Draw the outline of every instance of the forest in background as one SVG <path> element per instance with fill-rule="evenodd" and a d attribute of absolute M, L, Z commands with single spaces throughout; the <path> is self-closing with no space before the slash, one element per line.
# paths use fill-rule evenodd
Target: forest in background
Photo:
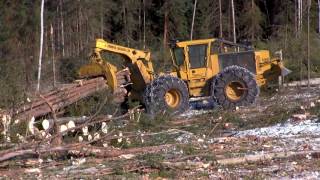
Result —
<path fill-rule="evenodd" d="M 58 82 L 66 82 L 72 80 L 78 67 L 87 62 L 95 38 L 103 38 L 111 42 L 135 48 L 151 50 L 153 54 L 153 60 L 161 67 L 170 63 L 167 44 L 171 39 L 190 40 L 190 35 L 194 5 L 195 1 L 191 0 L 60 0 L 46 0 L 44 6 L 44 50 L 43 55 L 41 89 L 45 90 L 51 86 L 53 81 L 53 62 L 55 63 Z M 308 15 L 310 15 L 310 45 L 311 77 L 319 77 L 320 63 L 319 0 L 312 0 L 310 7 L 307 0 L 198 0 L 195 15 L 193 39 L 218 37 L 234 41 L 232 13 L 234 9 L 235 17 L 234 21 L 236 33 L 236 39 L 238 43 L 250 41 L 258 49 L 268 49 L 273 52 L 282 49 L 287 67 L 293 71 L 286 80 L 297 80 L 307 77 L 307 29 Z M 29 93 L 34 92 L 37 76 L 40 34 L 40 0 L 0 0 L 0 107 L 9 107 L 14 106 L 23 98 L 27 97 Z"/>

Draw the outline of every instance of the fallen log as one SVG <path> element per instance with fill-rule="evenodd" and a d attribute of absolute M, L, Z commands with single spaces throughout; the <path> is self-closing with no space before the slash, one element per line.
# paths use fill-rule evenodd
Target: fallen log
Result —
<path fill-rule="evenodd" d="M 141 147 L 137 148 L 124 149 L 120 149 L 101 147 L 96 147 L 88 145 L 85 145 L 81 143 L 76 143 L 78 144 L 74 144 L 65 146 L 47 147 L 49 146 L 34 147 L 29 149 L 23 149 L 10 152 L 2 153 L 0 155 L 0 162 L 1 162 L 12 159 L 13 158 L 24 156 L 33 155 L 43 155 L 47 153 L 66 152 L 69 154 L 77 156 L 94 156 L 99 158 L 103 158 L 118 157 L 122 155 L 129 154 L 137 154 L 152 153 L 156 153 L 162 151 L 163 151 L 167 148 L 174 147 L 178 144 L 168 144 L 156 146 Z"/>
<path fill-rule="evenodd" d="M 48 148 L 44 147 L 36 150 L 37 149 L 29 149 L 19 150 L 11 152 L 5 153 L 7 154 L 2 154 L 0 157 L 0 162 L 4 161 L 17 157 L 31 155 L 37 155 L 50 152 L 55 152 L 66 151 L 67 149 L 65 147 L 61 146 L 56 146 L 58 147 Z"/>
<path fill-rule="evenodd" d="M 300 86 L 303 87 L 307 87 L 308 85 L 308 80 L 304 80 L 300 81 L 294 81 L 289 83 L 285 83 L 284 86 L 287 87 L 296 87 Z M 314 79 L 310 79 L 310 86 L 319 86 L 320 84 L 320 78 L 312 78 Z"/>
<path fill-rule="evenodd" d="M 75 155 L 86 156 L 92 156 L 92 155 L 99 158 L 107 158 L 118 157 L 122 155 L 132 154 L 133 155 L 151 153 L 157 153 L 165 150 L 169 148 L 177 146 L 177 144 L 163 144 L 165 145 L 153 146 L 141 147 L 126 149 L 119 149 L 102 147 L 98 147 L 87 145 L 82 145 L 81 147 L 72 149 L 69 150 L 69 154 Z"/>
<path fill-rule="evenodd" d="M 233 165 L 247 163 L 253 163 L 261 161 L 269 161 L 275 159 L 282 159 L 294 157 L 298 156 L 309 155 L 313 157 L 318 157 L 320 153 L 320 150 L 314 150 L 310 151 L 305 151 L 295 152 L 291 151 L 287 152 L 280 152 L 263 154 L 253 155 L 247 155 L 243 157 L 231 158 L 217 160 L 217 163 L 221 165 Z"/>
<path fill-rule="evenodd" d="M 184 170 L 188 170 L 192 169 L 207 168 L 211 165 L 211 162 L 207 163 L 199 162 L 194 162 L 187 160 L 188 161 L 178 162 L 173 162 L 165 161 L 161 163 L 163 165 L 170 168 Z"/>

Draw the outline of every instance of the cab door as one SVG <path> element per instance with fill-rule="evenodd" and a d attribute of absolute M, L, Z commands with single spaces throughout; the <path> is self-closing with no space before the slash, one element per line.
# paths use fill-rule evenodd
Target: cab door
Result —
<path fill-rule="evenodd" d="M 189 73 L 188 72 L 189 84 L 189 89 L 192 96 L 202 96 L 203 94 L 203 89 L 206 85 L 207 70 L 208 52 L 208 44 L 201 44 L 197 45 L 191 45 L 187 46 L 188 59 L 189 65 L 188 69 Z"/>

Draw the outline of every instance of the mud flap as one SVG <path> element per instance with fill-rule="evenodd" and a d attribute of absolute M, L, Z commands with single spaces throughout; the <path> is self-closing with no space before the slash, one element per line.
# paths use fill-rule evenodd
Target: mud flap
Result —
<path fill-rule="evenodd" d="M 292 71 L 283 66 L 279 67 L 281 68 L 281 76 L 284 77 L 291 73 Z"/>

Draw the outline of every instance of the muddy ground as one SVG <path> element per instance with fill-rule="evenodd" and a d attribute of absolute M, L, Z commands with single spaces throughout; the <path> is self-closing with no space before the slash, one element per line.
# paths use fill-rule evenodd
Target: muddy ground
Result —
<path fill-rule="evenodd" d="M 161 116 L 152 121 L 144 114 L 136 114 L 132 117 L 108 124 L 108 131 L 113 133 L 114 139 L 98 141 L 91 146 L 109 147 L 116 148 L 121 150 L 142 147 L 157 146 L 161 148 L 155 152 L 129 153 L 114 157 L 77 156 L 56 154 L 41 156 L 22 157 L 0 163 L 0 176 L 4 179 L 32 178 L 49 179 L 70 179 L 79 178 L 90 179 L 94 178 L 107 179 L 136 179 L 161 178 L 174 179 L 178 178 L 191 179 L 252 179 L 276 178 L 293 179 L 320 179 L 320 123 L 318 123 L 320 114 L 320 87 L 314 87 L 309 90 L 305 88 L 285 88 L 278 91 L 264 91 L 255 105 L 230 112 L 223 111 L 218 108 L 194 109 L 178 117 L 173 118 Z M 78 141 L 80 134 L 70 134 L 64 137 L 65 142 L 72 141 Z M 89 135 L 81 135 L 82 139 L 86 140 Z"/>

